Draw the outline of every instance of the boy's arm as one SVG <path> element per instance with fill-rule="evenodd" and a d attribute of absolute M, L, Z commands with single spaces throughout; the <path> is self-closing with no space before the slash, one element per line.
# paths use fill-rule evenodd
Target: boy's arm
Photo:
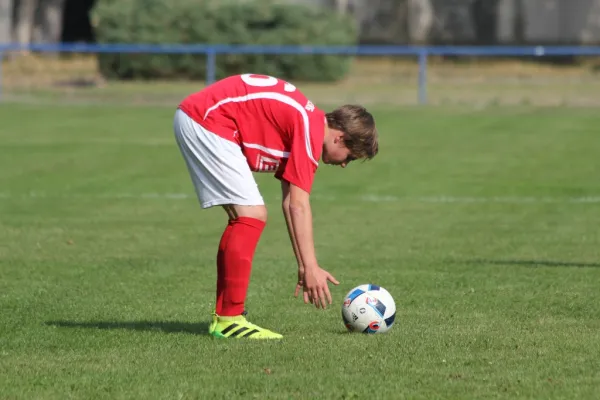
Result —
<path fill-rule="evenodd" d="M 315 306 L 325 308 L 327 303 L 331 304 L 331 297 L 327 282 L 331 282 L 335 284 L 340 284 L 337 280 L 326 271 L 320 268 L 317 261 L 314 246 L 312 219 L 312 215 L 309 197 L 309 193 L 297 186 L 288 183 L 287 186 L 282 186 L 284 193 L 283 202 L 282 206 L 286 217 L 286 222 L 288 226 L 288 231 L 293 245 L 295 244 L 294 250 L 298 260 L 299 268 L 303 268 L 302 282 L 305 304 L 309 300 L 315 304 Z M 299 291 L 300 285 L 297 285 L 297 289 L 296 294 Z"/>
<path fill-rule="evenodd" d="M 318 266 L 315 254 L 313 237 L 312 216 L 308 193 L 296 186 L 282 179 L 282 192 L 283 198 L 282 203 L 282 207 L 285 217 L 289 235 L 298 263 L 299 269 L 312 268 Z"/>
<path fill-rule="evenodd" d="M 294 295 L 296 298 L 303 287 L 304 273 L 304 268 L 294 232 L 290 212 L 290 183 L 284 180 L 281 180 L 282 198 L 282 210 L 284 215 L 289 236 L 298 265 L 298 280 Z M 308 301 L 306 291 L 304 295 L 306 303 Z"/>

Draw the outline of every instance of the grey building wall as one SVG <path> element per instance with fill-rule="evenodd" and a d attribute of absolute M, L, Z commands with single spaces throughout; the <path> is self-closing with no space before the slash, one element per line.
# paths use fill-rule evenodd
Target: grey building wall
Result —
<path fill-rule="evenodd" d="M 360 27 L 362 41 L 374 43 L 410 43 L 419 42 L 455 44 L 600 44 L 600 0 L 287 0 L 322 7 L 336 7 L 342 1 L 348 11 L 353 15 Z"/>

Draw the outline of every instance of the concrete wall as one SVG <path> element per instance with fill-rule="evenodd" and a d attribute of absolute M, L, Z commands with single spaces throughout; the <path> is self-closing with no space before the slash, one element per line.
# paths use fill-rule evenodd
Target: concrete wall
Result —
<path fill-rule="evenodd" d="M 427 41 L 431 43 L 484 44 L 600 44 L 600 0 L 343 0 L 349 12 L 353 14 L 361 29 L 361 38 L 362 42 L 409 43 Z M 316 6 L 334 7 L 341 0 L 288 0 Z M 432 15 L 428 18 L 429 8 Z"/>

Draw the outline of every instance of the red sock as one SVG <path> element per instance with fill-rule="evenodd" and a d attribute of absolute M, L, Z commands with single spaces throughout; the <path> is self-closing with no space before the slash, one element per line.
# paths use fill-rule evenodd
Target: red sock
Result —
<path fill-rule="evenodd" d="M 223 291 L 224 275 L 224 256 L 226 247 L 230 237 L 233 226 L 233 222 L 234 221 L 230 220 L 223 233 L 220 241 L 217 256 L 217 301 L 216 308 L 218 311 L 221 307 L 222 301 L 222 296 L 220 295 Z"/>
<path fill-rule="evenodd" d="M 238 217 L 237 219 L 230 221 L 222 236 L 217 257 L 217 290 L 216 313 L 221 316 L 232 316 L 241 315 L 244 310 L 244 305 L 251 273 L 253 256 L 263 230 L 266 224 L 262 220 L 246 217 Z"/>

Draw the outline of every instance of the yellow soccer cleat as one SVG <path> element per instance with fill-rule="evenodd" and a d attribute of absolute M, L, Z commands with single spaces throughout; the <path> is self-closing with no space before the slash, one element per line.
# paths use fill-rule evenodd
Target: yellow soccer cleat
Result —
<path fill-rule="evenodd" d="M 237 338 L 260 339 L 280 339 L 284 336 L 266 329 L 262 328 L 247 321 L 244 315 L 229 317 L 223 317 L 213 313 L 213 320 L 209 327 L 209 334 L 218 338 Z"/>

